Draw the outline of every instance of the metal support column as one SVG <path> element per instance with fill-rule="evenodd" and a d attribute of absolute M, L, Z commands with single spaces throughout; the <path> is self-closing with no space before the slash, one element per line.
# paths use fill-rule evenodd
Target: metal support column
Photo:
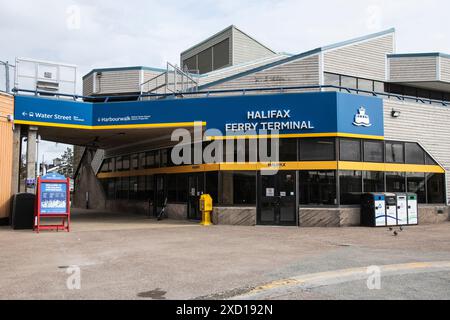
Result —
<path fill-rule="evenodd" d="M 38 128 L 30 126 L 28 129 L 27 142 L 26 166 L 27 174 L 27 179 L 36 181 L 36 165 L 37 153 L 37 134 Z M 28 185 L 26 189 L 28 193 L 35 193 L 35 187 L 28 187 Z"/>

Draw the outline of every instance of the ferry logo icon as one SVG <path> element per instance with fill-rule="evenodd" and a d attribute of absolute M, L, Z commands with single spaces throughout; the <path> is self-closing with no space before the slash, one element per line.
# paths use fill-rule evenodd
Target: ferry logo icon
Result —
<path fill-rule="evenodd" d="M 355 116 L 354 120 L 353 125 L 360 127 L 371 127 L 372 125 L 370 122 L 370 117 L 366 114 L 366 110 L 364 107 L 360 107 L 358 110 L 357 114 Z"/>

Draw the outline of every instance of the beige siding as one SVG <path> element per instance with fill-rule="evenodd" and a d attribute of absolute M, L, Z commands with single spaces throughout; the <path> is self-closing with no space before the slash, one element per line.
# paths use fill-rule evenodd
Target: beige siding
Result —
<path fill-rule="evenodd" d="M 160 71 L 144 70 L 143 78 L 143 82 L 145 82 L 165 72 L 161 71 Z"/>
<path fill-rule="evenodd" d="M 283 54 L 279 54 L 268 58 L 259 59 L 254 61 L 222 69 L 206 74 L 203 76 L 198 78 L 199 80 L 199 85 L 203 85 L 228 77 L 268 64 L 287 58 L 288 56 Z"/>
<path fill-rule="evenodd" d="M 141 70 L 126 70 L 122 71 L 106 71 L 102 72 L 102 76 L 96 78 L 96 92 L 93 94 L 106 94 L 127 93 L 140 92 L 140 76 Z"/>
<path fill-rule="evenodd" d="M 267 69 L 247 75 L 206 88 L 209 90 L 222 89 L 243 89 L 254 88 L 273 87 L 294 86 L 319 85 L 319 55 L 315 55 L 296 60 Z"/>
<path fill-rule="evenodd" d="M 441 80 L 446 82 L 450 82 L 450 58 L 447 58 L 441 57 Z"/>
<path fill-rule="evenodd" d="M 12 172 L 13 150 L 13 136 L 12 123 L 7 121 L 4 117 L 0 117 L 0 136 L 2 140 L 0 147 L 0 155 L 1 153 L 0 162 L 0 219 L 7 218 L 9 215 L 10 209 L 10 205 L 12 181 Z M 13 96 L 0 93 L 0 112 L 2 116 L 11 115 L 13 114 L 14 104 L 14 100 Z"/>
<path fill-rule="evenodd" d="M 93 94 L 93 74 L 90 74 L 90 75 L 83 79 L 83 96 L 89 96 Z"/>
<path fill-rule="evenodd" d="M 386 69 L 386 54 L 391 54 L 394 50 L 394 34 L 388 34 L 377 38 L 357 43 L 328 51 L 324 52 L 324 71 L 327 72 L 341 74 L 382 81 L 386 79 L 385 71 Z"/>
<path fill-rule="evenodd" d="M 446 120 L 450 118 L 450 108 L 437 106 L 420 104 L 399 102 L 391 100 L 384 100 L 385 134 L 386 139 L 419 142 L 449 173 L 450 169 L 450 122 Z M 391 116 L 392 109 L 400 111 L 401 115 L 398 119 Z M 450 174 L 447 174 L 447 185 L 450 186 Z M 450 191 L 447 187 L 448 199 L 450 199 Z"/>
<path fill-rule="evenodd" d="M 428 81 L 437 81 L 437 57 L 429 56 L 431 57 L 393 57 L 389 58 L 389 65 L 390 81 L 401 82 Z"/>
<path fill-rule="evenodd" d="M 274 55 L 272 51 L 267 48 L 254 40 L 239 30 L 233 27 L 233 65 L 239 64 Z"/>
<path fill-rule="evenodd" d="M 225 30 L 222 32 L 213 37 L 186 51 L 181 54 L 181 66 L 183 66 L 183 61 L 215 45 L 227 39 L 228 38 L 230 38 L 230 50 L 229 55 L 231 58 L 232 54 L 232 28 L 228 28 L 230 29 Z"/>

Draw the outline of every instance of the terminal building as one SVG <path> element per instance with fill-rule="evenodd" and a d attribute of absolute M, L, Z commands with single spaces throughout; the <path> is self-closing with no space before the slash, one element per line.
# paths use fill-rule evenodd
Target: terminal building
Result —
<path fill-rule="evenodd" d="M 68 99 L 60 95 L 48 96 L 39 91 L 32 94 L 18 88 L 14 97 L 14 133 L 10 135 L 14 150 L 12 157 L 18 157 L 20 147 L 16 140 L 25 134 L 31 142 L 38 133 L 43 139 L 75 145 L 79 160 L 76 167 L 73 206 L 134 213 L 155 216 L 165 203 L 169 218 L 199 220 L 201 215 L 198 205 L 200 194 L 209 193 L 214 201 L 213 222 L 217 224 L 246 225 L 274 225 L 311 227 L 360 225 L 360 202 L 362 193 L 375 192 L 417 193 L 419 203 L 419 223 L 437 223 L 449 220 L 450 189 L 450 55 L 439 53 L 396 53 L 394 28 L 297 54 L 277 53 L 233 25 L 181 53 L 179 66 L 168 63 L 164 68 L 138 66 L 94 69 L 83 77 L 83 96 Z M 176 128 L 193 134 L 192 140 L 185 142 L 184 151 L 177 154 L 190 161 L 179 163 L 172 158 L 179 143 L 170 138 Z M 212 162 L 198 156 L 198 152 L 216 156 Z M 278 154 L 271 147 L 275 141 L 279 142 Z M 12 192 L 17 189 L 14 176 Z M 34 161 L 31 154 L 27 162 Z"/>

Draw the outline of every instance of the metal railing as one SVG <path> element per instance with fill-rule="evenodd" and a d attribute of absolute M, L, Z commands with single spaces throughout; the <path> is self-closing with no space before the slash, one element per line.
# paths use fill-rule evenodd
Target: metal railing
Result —
<path fill-rule="evenodd" d="M 166 71 L 146 81 L 141 84 L 141 94 L 182 94 L 188 92 L 196 92 L 198 89 L 198 82 L 188 73 L 182 70 L 178 67 L 169 63 L 167 63 Z"/>
<path fill-rule="evenodd" d="M 15 66 L 10 64 L 8 61 L 0 61 L 0 91 L 8 93 L 12 92 L 11 91 L 11 84 L 13 83 L 14 79 L 14 70 Z"/>
<path fill-rule="evenodd" d="M 241 89 L 210 90 L 204 91 L 181 92 L 159 93 L 144 93 L 137 95 L 130 95 L 112 96 L 96 97 L 55 93 L 50 96 L 70 98 L 74 100 L 85 100 L 95 102 L 107 102 L 121 100 L 142 100 L 146 98 L 171 98 L 208 97 L 218 95 L 244 95 L 254 93 L 278 93 L 301 92 L 316 91 L 314 92 L 337 91 L 353 94 L 359 94 L 387 99 L 394 99 L 398 101 L 413 102 L 424 104 L 431 104 L 450 107 L 450 101 L 426 99 L 383 92 L 379 92 L 356 89 L 331 85 L 312 85 L 310 86 L 298 86 L 276 87 Z M 37 95 L 49 96 L 49 92 L 43 92 L 31 90 L 26 90 L 14 88 L 13 93 L 31 93 Z"/>

